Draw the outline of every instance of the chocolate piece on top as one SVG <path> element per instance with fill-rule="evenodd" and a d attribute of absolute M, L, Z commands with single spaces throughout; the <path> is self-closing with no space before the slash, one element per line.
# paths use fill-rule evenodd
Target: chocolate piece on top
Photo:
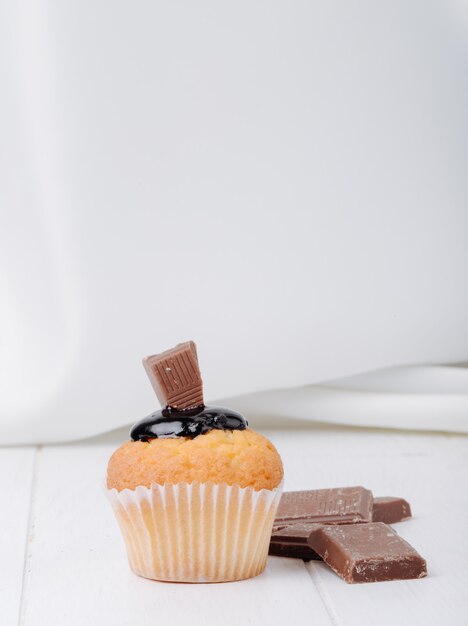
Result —
<path fill-rule="evenodd" d="M 390 524 L 402 521 L 411 517 L 411 511 L 410 504 L 402 498 L 392 497 L 381 497 L 377 498 L 374 498 L 373 509 L 373 516 L 372 521 L 377 522 L 382 522 Z"/>
<path fill-rule="evenodd" d="M 318 525 L 311 533 L 308 540 L 309 546 L 320 555 L 327 564 L 347 583 L 373 582 L 420 578 L 427 576 L 427 569 L 426 562 L 413 547 L 405 541 L 389 526 L 380 522 L 374 523 L 342 525 Z"/>
<path fill-rule="evenodd" d="M 148 356 L 143 359 L 144 367 L 159 401 L 163 407 L 169 407 L 173 409 L 182 410 L 204 406 L 202 381 L 199 368 L 195 343 L 190 340 L 160 354 Z"/>
<path fill-rule="evenodd" d="M 313 522 L 320 522 L 328 524 L 349 524 L 372 521 L 372 507 L 373 499 L 372 492 L 360 486 L 353 487 L 287 492 L 282 495 L 274 523 L 275 527 L 282 525 L 286 522 L 290 524 L 300 521 Z"/>

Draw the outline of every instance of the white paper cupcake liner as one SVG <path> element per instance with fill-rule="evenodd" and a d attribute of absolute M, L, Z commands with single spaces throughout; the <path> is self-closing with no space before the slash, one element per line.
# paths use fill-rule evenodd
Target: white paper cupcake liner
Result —
<path fill-rule="evenodd" d="M 133 490 L 106 490 L 124 537 L 130 566 L 137 575 L 161 581 L 186 582 L 228 582 L 252 577 L 261 573 L 265 568 L 273 521 L 281 494 L 282 484 L 273 490 L 245 488 L 223 484 L 201 483 L 194 482 L 190 484 L 140 486 Z"/>

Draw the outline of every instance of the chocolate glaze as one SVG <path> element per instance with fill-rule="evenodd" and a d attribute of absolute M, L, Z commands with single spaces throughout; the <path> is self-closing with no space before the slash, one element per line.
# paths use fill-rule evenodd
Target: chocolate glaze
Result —
<path fill-rule="evenodd" d="M 136 423 L 130 431 L 131 438 L 135 441 L 147 441 L 154 438 L 172 438 L 181 437 L 194 438 L 215 429 L 226 430 L 245 430 L 248 425 L 247 421 L 241 414 L 227 408 L 208 406 L 204 406 L 180 411 L 169 407 L 155 412 Z"/>

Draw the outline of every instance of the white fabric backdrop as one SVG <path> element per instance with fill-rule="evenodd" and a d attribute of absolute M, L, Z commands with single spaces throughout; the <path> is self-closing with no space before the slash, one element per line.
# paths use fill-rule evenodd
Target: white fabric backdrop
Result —
<path fill-rule="evenodd" d="M 467 10 L 461 1 L 312 1 L 114 1 L 4 0 L 0 5 L 0 210 L 0 443 L 63 440 L 97 433 L 136 420 L 154 409 L 155 400 L 140 363 L 141 357 L 192 337 L 198 344 L 208 400 L 305 385 L 395 365 L 454 362 L 468 360 L 468 290 L 466 285 L 468 214 L 468 93 Z M 326 419 L 333 403 L 297 393 L 293 415 Z M 446 370 L 457 378 L 458 411 L 467 419 L 465 370 Z M 279 401 L 259 395 L 250 409 L 272 414 Z M 424 391 L 445 390 L 445 381 L 436 377 Z M 411 410 L 404 400 L 396 424 L 402 425 Z M 448 407 L 439 410 L 440 428 L 445 429 Z M 418 416 L 418 427 L 435 427 L 433 421 Z M 358 405 L 352 421 L 360 424 Z"/>

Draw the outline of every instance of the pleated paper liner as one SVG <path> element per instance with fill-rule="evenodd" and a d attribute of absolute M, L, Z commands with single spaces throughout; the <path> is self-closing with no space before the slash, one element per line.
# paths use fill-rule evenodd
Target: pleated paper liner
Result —
<path fill-rule="evenodd" d="M 152 579 L 163 581 L 201 583 L 235 581 L 260 575 L 265 568 L 273 521 L 281 494 L 282 484 L 272 490 L 263 489 L 256 491 L 250 487 L 244 488 L 233 485 L 194 482 L 190 484 L 140 486 L 133 490 L 126 489 L 120 492 L 115 489 L 106 490 L 120 527 L 125 541 L 130 566 L 137 575 Z"/>

